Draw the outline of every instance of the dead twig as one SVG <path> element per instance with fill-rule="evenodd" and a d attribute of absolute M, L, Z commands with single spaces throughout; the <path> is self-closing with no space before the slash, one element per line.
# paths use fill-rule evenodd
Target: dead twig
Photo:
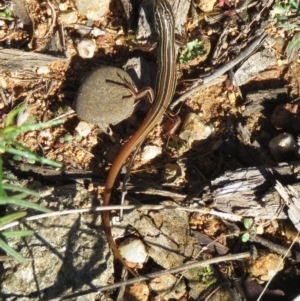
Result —
<path fill-rule="evenodd" d="M 73 214 L 91 213 L 112 210 L 116 210 L 120 209 L 127 210 L 135 209 L 146 210 L 157 210 L 168 209 L 168 210 L 172 209 L 176 210 L 181 209 L 185 209 L 177 206 L 151 205 L 143 205 L 139 206 L 135 205 L 113 205 L 111 206 L 104 206 L 94 207 L 82 209 L 76 209 L 61 211 L 53 212 L 37 215 L 22 219 L 19 221 L 12 222 L 1 227 L 0 226 L 0 231 L 1 231 L 8 228 L 16 226 L 23 223 L 24 222 L 32 221 L 50 217 L 66 215 Z"/>
<path fill-rule="evenodd" d="M 56 24 L 57 15 L 54 7 L 50 1 L 48 0 L 47 3 L 50 8 L 52 12 L 52 22 L 49 29 L 46 33 L 46 34 L 41 38 L 44 39 L 53 32 L 54 25 Z"/>
<path fill-rule="evenodd" d="M 117 283 L 103 287 L 95 288 L 82 292 L 70 295 L 65 296 L 60 298 L 51 299 L 51 301 L 56 301 L 65 300 L 73 298 L 94 292 L 101 292 L 110 290 L 118 288 L 125 285 L 128 285 L 143 281 L 148 281 L 151 279 L 159 277 L 166 274 L 183 272 L 183 271 L 199 267 L 204 267 L 209 265 L 227 261 L 240 260 L 252 256 L 252 253 L 249 251 L 245 252 L 236 254 L 231 254 L 210 259 L 199 262 L 195 262 L 187 264 L 174 268 L 157 272 L 152 273 L 125 281 Z"/>
<path fill-rule="evenodd" d="M 193 209 L 185 208 L 177 206 L 152 205 L 151 205 L 113 205 L 109 206 L 104 206 L 94 207 L 82 209 L 75 209 L 48 213 L 37 215 L 22 219 L 19 221 L 15 221 L 0 227 L 0 231 L 12 227 L 17 226 L 25 222 L 31 221 L 58 216 L 73 214 L 91 213 L 112 210 L 130 210 L 134 209 L 141 210 L 161 210 L 165 209 L 170 210 L 174 210 L 193 211 L 219 216 L 223 218 L 227 218 L 231 220 L 237 221 L 241 221 L 242 217 L 232 215 L 212 210 L 198 209 Z"/>

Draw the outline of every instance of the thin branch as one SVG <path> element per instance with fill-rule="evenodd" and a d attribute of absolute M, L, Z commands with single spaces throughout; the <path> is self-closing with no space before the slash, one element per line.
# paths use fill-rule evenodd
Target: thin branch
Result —
<path fill-rule="evenodd" d="M 147 281 L 151 279 L 159 277 L 166 274 L 177 273 L 182 272 L 186 270 L 195 268 L 200 267 L 204 267 L 209 265 L 227 261 L 238 260 L 250 257 L 252 255 L 250 251 L 236 254 L 231 254 L 210 259 L 199 262 L 195 262 L 183 265 L 178 267 L 165 270 L 148 274 L 149 275 L 142 276 L 110 285 L 103 287 L 96 288 L 82 292 L 77 293 L 61 297 L 60 298 L 50 299 L 52 301 L 56 301 L 65 300 L 95 292 L 101 292 L 118 288 L 125 285 L 128 285 L 143 281 Z"/>
<path fill-rule="evenodd" d="M 42 38 L 44 39 L 45 38 L 49 35 L 51 35 L 53 32 L 54 26 L 56 22 L 57 16 L 56 12 L 54 7 L 50 1 L 47 1 L 47 3 L 50 8 L 52 12 L 52 21 L 48 31 L 46 33 Z"/>
<path fill-rule="evenodd" d="M 201 213 L 214 215 L 231 220 L 240 221 L 242 220 L 242 216 L 238 216 L 236 215 L 219 212 L 212 210 L 200 209 L 179 207 L 179 206 L 150 205 L 112 205 L 110 206 L 101 206 L 88 208 L 67 210 L 47 213 L 33 216 L 29 217 L 4 225 L 0 227 L 0 231 L 22 224 L 24 222 L 32 221 L 50 217 L 57 216 L 73 214 L 92 213 L 111 210 L 121 210 L 119 209 L 128 210 L 136 209 L 139 210 L 161 210 L 165 209 L 170 210 L 179 210 L 193 212 L 201 212 Z"/>
<path fill-rule="evenodd" d="M 37 215 L 29 217 L 4 225 L 0 227 L 0 231 L 1 231 L 8 228 L 16 226 L 25 222 L 31 221 L 57 216 L 73 214 L 84 213 L 92 213 L 101 211 L 114 210 L 124 209 L 125 210 L 135 209 L 148 210 L 156 210 L 167 209 L 172 210 L 177 209 L 185 209 L 177 206 L 150 205 L 112 205 L 110 206 L 103 206 L 87 208 L 80 209 L 76 209 L 60 211 Z"/>

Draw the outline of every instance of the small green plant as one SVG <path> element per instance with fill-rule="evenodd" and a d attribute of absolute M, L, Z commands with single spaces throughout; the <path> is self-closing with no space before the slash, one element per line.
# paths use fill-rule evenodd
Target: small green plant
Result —
<path fill-rule="evenodd" d="M 182 51 L 179 58 L 180 63 L 185 63 L 195 58 L 200 55 L 204 56 L 206 52 L 202 43 L 202 42 L 197 39 L 194 40 L 190 42 L 188 42 L 186 46 Z"/>
<path fill-rule="evenodd" d="M 32 202 L 27 201 L 26 198 L 31 195 L 35 196 L 39 196 L 36 192 L 21 186 L 9 184 L 7 182 L 14 181 L 16 180 L 8 177 L 3 174 L 3 162 L 2 157 L 4 153 L 8 153 L 18 157 L 16 158 L 25 158 L 29 161 L 39 162 L 43 164 L 48 164 L 56 167 L 60 167 L 60 164 L 51 160 L 41 157 L 23 145 L 16 141 L 16 137 L 22 133 L 31 130 L 36 130 L 47 127 L 57 125 L 62 123 L 62 120 L 58 120 L 49 122 L 32 124 L 32 120 L 30 120 L 20 127 L 13 125 L 13 121 L 16 116 L 25 106 L 23 105 L 12 111 L 6 118 L 2 132 L 0 132 L 0 205 L 12 205 L 19 206 L 23 208 L 29 208 L 43 212 L 51 212 L 51 210 Z M 5 241 L 6 238 L 25 236 L 34 234 L 34 232 L 30 230 L 22 230 L 20 231 L 6 231 L 0 232 L 0 248 L 13 257 L 22 263 L 27 263 L 26 259 L 8 245 Z M 0 226 L 2 226 L 13 221 L 23 218 L 27 215 L 27 211 L 18 211 L 6 215 L 0 218 Z"/>
<path fill-rule="evenodd" d="M 72 135 L 68 134 L 66 134 L 63 139 L 64 139 L 65 143 L 66 142 L 72 141 L 73 137 Z"/>
<path fill-rule="evenodd" d="M 272 18 L 276 18 L 278 20 L 282 22 L 277 25 L 280 29 L 281 28 L 292 30 L 299 28 L 300 28 L 300 26 L 299 22 L 293 23 L 287 23 L 288 20 L 293 21 L 291 20 L 297 18 L 297 22 L 300 15 L 300 5 L 294 0 L 288 0 L 288 2 L 280 2 L 275 5 L 273 9 L 270 13 Z M 289 50 L 293 48 L 298 44 L 300 43 L 300 37 L 293 39 L 293 41 L 289 44 L 287 49 Z"/>
<path fill-rule="evenodd" d="M 74 136 L 70 134 L 66 134 L 63 138 L 62 136 L 62 140 L 63 144 L 65 142 L 70 142 L 74 140 L 72 139 L 78 140 L 76 141 L 81 141 L 83 137 L 79 134 L 76 134 L 75 138 Z"/>
<path fill-rule="evenodd" d="M 83 138 L 80 134 L 76 134 L 76 139 L 77 141 L 81 141 Z"/>
<path fill-rule="evenodd" d="M 272 18 L 276 18 L 279 20 L 286 20 L 297 17 L 299 16 L 298 11 L 299 13 L 299 8 L 300 8 L 297 2 L 293 0 L 289 0 L 288 3 L 280 2 L 276 4 L 270 14 Z"/>
<path fill-rule="evenodd" d="M 207 266 L 200 270 L 198 270 L 198 278 L 201 283 L 206 286 L 209 286 L 216 281 L 215 273 L 214 273 L 213 269 L 209 266 Z"/>
<path fill-rule="evenodd" d="M 23 158 L 19 155 L 14 155 L 13 158 L 14 161 L 23 161 Z M 25 161 L 29 164 L 35 164 L 35 160 L 33 159 L 29 159 Z"/>
<path fill-rule="evenodd" d="M 253 225 L 253 219 L 249 218 L 245 218 L 243 221 L 244 227 L 249 231 L 244 232 L 241 238 L 242 242 L 246 242 L 250 240 L 251 235 L 250 231 Z"/>
<path fill-rule="evenodd" d="M 5 19 L 11 21 L 15 20 L 14 19 L 11 11 L 7 9 L 2 10 L 4 11 L 0 11 L 0 19 Z"/>
<path fill-rule="evenodd" d="M 170 149 L 177 150 L 183 150 L 187 148 L 187 144 L 183 141 L 170 140 L 168 144 L 168 146 Z"/>

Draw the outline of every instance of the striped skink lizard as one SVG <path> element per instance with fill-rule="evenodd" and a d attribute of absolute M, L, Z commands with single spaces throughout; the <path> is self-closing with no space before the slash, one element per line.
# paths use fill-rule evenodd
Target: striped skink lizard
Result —
<path fill-rule="evenodd" d="M 171 7 L 167 0 L 154 0 L 154 10 L 156 29 L 158 36 L 158 44 L 157 48 L 158 54 L 158 70 L 157 74 L 154 98 L 154 102 L 149 112 L 140 127 L 130 139 L 123 147 L 117 156 L 111 168 L 106 181 L 103 197 L 103 206 L 109 205 L 113 186 L 120 170 L 127 159 L 139 144 L 161 120 L 173 97 L 175 92 L 177 79 L 176 70 L 175 30 L 174 18 Z M 136 276 L 135 272 L 127 266 L 118 249 L 112 236 L 110 221 L 110 215 L 108 211 L 103 211 L 102 216 L 103 227 L 109 243 L 115 257 L 119 259 L 132 275 Z"/>

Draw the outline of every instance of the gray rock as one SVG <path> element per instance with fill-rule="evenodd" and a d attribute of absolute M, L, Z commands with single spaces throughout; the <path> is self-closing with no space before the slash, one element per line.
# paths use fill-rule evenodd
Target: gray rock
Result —
<path fill-rule="evenodd" d="M 93 214 L 74 214 L 66 216 L 59 216 L 41 219 L 34 222 L 25 223 L 26 227 L 35 231 L 35 235 L 24 238 L 9 239 L 9 245 L 31 261 L 28 265 L 20 264 L 15 261 L 4 262 L 1 284 L 1 296 L 7 300 L 47 300 L 90 289 L 94 287 L 106 285 L 109 278 L 113 272 L 113 258 L 107 243 L 105 234 L 101 231 L 100 220 L 93 221 L 95 217 Z M 72 185 L 57 189 L 45 198 L 43 205 L 47 204 L 56 210 L 69 208 L 90 207 L 92 195 L 79 186 Z M 76 297 L 76 300 L 95 300 L 95 293 Z"/>
<path fill-rule="evenodd" d="M 204 124 L 200 117 L 197 114 L 193 113 L 189 113 L 186 117 L 182 125 L 181 130 L 179 136 L 182 139 L 187 141 L 190 145 L 195 141 L 197 141 L 205 139 L 212 133 L 212 129 L 208 125 Z"/>
<path fill-rule="evenodd" d="M 94 71 L 85 78 L 79 89 L 76 104 L 76 111 L 79 117 L 85 121 L 97 124 L 115 124 L 120 122 L 130 116 L 134 108 L 134 103 L 135 97 L 132 96 L 126 87 L 124 87 L 124 83 L 118 74 L 132 84 L 132 81 L 128 74 L 119 68 L 107 66 L 102 66 Z"/>
<path fill-rule="evenodd" d="M 98 20 L 102 17 L 107 13 L 108 13 L 109 9 L 110 0 L 88 0 L 90 1 L 82 0 L 74 0 L 79 13 L 83 15 L 86 15 L 87 18 L 94 21 Z"/>
<path fill-rule="evenodd" d="M 85 59 L 88 58 L 92 58 L 94 55 L 96 48 L 96 47 L 95 43 L 91 40 L 87 39 L 83 39 L 77 44 L 77 48 L 78 54 L 79 56 Z"/>
<path fill-rule="evenodd" d="M 143 263 L 145 262 L 148 255 L 145 246 L 141 240 L 136 238 L 127 238 L 121 243 L 119 247 L 120 253 L 125 260 L 129 262 L 136 263 Z"/>
<path fill-rule="evenodd" d="M 278 161 L 284 160 L 290 156 L 297 153 L 298 147 L 296 142 L 292 134 L 288 133 L 285 132 L 275 137 L 270 141 L 268 146 L 269 146 L 270 151 L 275 159 Z"/>
<path fill-rule="evenodd" d="M 142 164 L 144 164 L 148 162 L 158 156 L 162 154 L 162 148 L 158 146 L 152 145 L 146 145 L 143 149 L 142 153 L 141 154 L 141 158 Z"/>
<path fill-rule="evenodd" d="M 161 296 L 163 296 L 164 301 L 165 300 L 170 300 L 168 299 L 175 300 L 173 299 L 178 300 L 186 293 L 186 286 L 183 280 L 184 279 L 176 279 L 178 278 L 171 274 L 167 274 L 160 277 L 152 279 L 149 285 L 151 287 L 151 291 L 156 292 Z"/>
<path fill-rule="evenodd" d="M 125 215 L 122 223 L 112 228 L 113 235 L 116 237 L 124 234 L 124 230 L 128 225 L 132 225 L 138 232 L 147 246 L 149 256 L 158 264 L 167 269 L 181 265 L 187 258 L 191 257 L 194 251 L 194 241 L 188 234 L 188 216 L 184 211 L 163 209 L 159 211 L 145 211 L 135 210 Z M 169 200 L 161 203 L 166 206 L 173 206 L 177 204 Z"/>
<path fill-rule="evenodd" d="M 164 166 L 164 171 L 163 178 L 166 183 L 172 183 L 182 175 L 181 167 L 177 164 L 173 163 L 169 163 Z"/>
<path fill-rule="evenodd" d="M 73 24 L 77 22 L 77 12 L 73 11 L 69 11 L 71 12 L 64 12 L 59 14 L 58 17 L 58 23 L 61 24 L 69 25 Z"/>

